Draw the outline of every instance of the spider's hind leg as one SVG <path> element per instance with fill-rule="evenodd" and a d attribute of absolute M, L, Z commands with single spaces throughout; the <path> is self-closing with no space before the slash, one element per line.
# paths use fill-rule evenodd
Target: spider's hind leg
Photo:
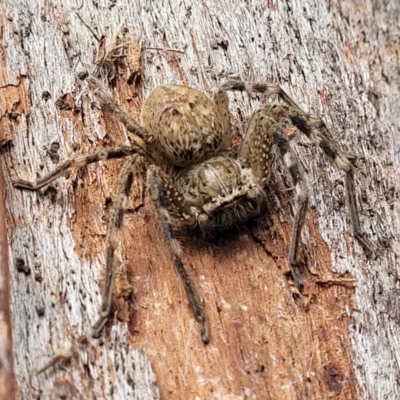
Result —
<path fill-rule="evenodd" d="M 172 179 L 159 168 L 153 166 L 149 168 L 147 179 L 150 196 L 154 203 L 157 210 L 162 231 L 170 251 L 173 263 L 183 282 L 189 301 L 193 313 L 200 326 L 200 332 L 201 338 L 204 344 L 208 344 L 210 340 L 209 333 L 209 329 L 202 301 L 188 270 L 181 260 L 181 254 L 182 252 L 180 244 L 175 235 L 174 227 L 170 217 L 171 212 L 175 217 L 184 215 L 186 218 L 185 222 L 188 226 L 196 220 L 195 216 L 179 191 L 173 184 Z"/>
<path fill-rule="evenodd" d="M 100 102 L 102 109 L 111 112 L 119 121 L 123 123 L 128 131 L 140 137 L 146 142 L 150 142 L 152 138 L 151 134 L 142 126 L 133 119 L 116 101 L 112 98 L 103 85 L 101 81 L 91 76 L 88 78 L 88 82 L 89 86 L 93 91 Z"/>

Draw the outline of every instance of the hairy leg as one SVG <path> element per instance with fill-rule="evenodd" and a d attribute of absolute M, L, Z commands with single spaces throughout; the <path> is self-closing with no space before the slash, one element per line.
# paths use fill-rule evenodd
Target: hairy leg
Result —
<path fill-rule="evenodd" d="M 354 180 L 354 162 L 356 157 L 342 150 L 334 138 L 324 122 L 318 115 L 306 115 L 290 108 L 288 113 L 294 125 L 312 141 L 320 147 L 325 153 L 337 166 L 340 169 L 346 173 L 345 184 L 346 190 L 346 194 L 351 220 L 354 235 L 356 239 L 362 247 L 368 257 L 373 253 L 373 246 L 362 230 L 357 209 L 357 205 Z"/>
<path fill-rule="evenodd" d="M 270 112 L 268 108 L 259 108 L 252 116 L 249 122 L 246 130 L 246 134 L 239 149 L 238 158 L 242 165 L 251 169 L 261 187 L 265 187 L 268 183 L 272 168 L 274 157 L 273 147 L 274 143 L 273 133 L 270 127 L 276 121 L 270 116 Z"/>
<path fill-rule="evenodd" d="M 132 156 L 127 162 L 121 171 L 118 185 L 116 198 L 114 202 L 114 206 L 108 227 L 107 242 L 106 265 L 106 278 L 102 305 L 99 318 L 93 328 L 93 336 L 98 336 L 107 321 L 111 306 L 113 288 L 113 284 L 115 276 L 114 265 L 114 253 L 119 241 L 119 236 L 123 221 L 124 205 L 130 190 L 134 173 L 138 162 L 142 158 L 137 154 L 137 149 L 130 147 L 113 147 L 96 152 L 88 155 L 84 155 L 72 158 L 63 163 L 54 171 L 45 177 L 40 179 L 36 182 L 32 182 L 21 180 L 14 181 L 13 186 L 18 188 L 30 190 L 37 190 L 49 184 L 64 174 L 69 168 L 76 167 L 81 167 L 99 161 L 114 158 L 119 158 L 127 156 Z"/>
<path fill-rule="evenodd" d="M 231 139 L 232 141 L 231 128 L 230 116 L 229 107 L 229 100 L 226 91 L 220 88 L 215 92 L 213 96 L 213 100 L 217 107 L 219 115 L 220 115 L 220 119 L 223 125 L 223 135 L 221 147 L 221 151 L 225 150 L 229 150 L 231 147 Z"/>
<path fill-rule="evenodd" d="M 116 249 L 120 242 L 120 235 L 123 223 L 124 207 L 132 185 L 133 179 L 139 168 L 141 169 L 142 159 L 139 155 L 135 154 L 128 160 L 122 169 L 119 176 L 117 189 L 109 222 L 106 243 L 106 276 L 102 304 L 99 317 L 93 328 L 92 336 L 98 337 L 107 321 L 111 310 L 113 289 L 114 285 L 115 275 L 114 257 Z"/>
<path fill-rule="evenodd" d="M 346 188 L 348 204 L 352 225 L 354 235 L 356 239 L 363 248 L 368 257 L 373 253 L 373 245 L 367 238 L 360 225 L 357 207 L 354 182 L 354 156 L 344 151 L 335 139 L 323 120 L 318 115 L 308 114 L 301 109 L 290 97 L 278 85 L 270 83 L 262 84 L 264 83 L 249 84 L 239 81 L 229 81 L 221 86 L 221 90 L 234 91 L 242 91 L 260 93 L 264 94 L 268 96 L 277 95 L 290 107 L 286 107 L 286 115 L 290 117 L 293 124 L 311 140 L 315 143 L 334 161 L 338 168 L 346 173 Z"/>
<path fill-rule="evenodd" d="M 113 114 L 119 120 L 123 123 L 128 131 L 136 135 L 141 138 L 147 143 L 151 142 L 153 138 L 151 134 L 142 126 L 137 122 L 130 117 L 129 115 L 108 93 L 101 82 L 93 77 L 89 77 L 88 80 L 89 87 L 92 89 L 96 96 L 99 100 L 102 108 L 103 109 Z"/>
<path fill-rule="evenodd" d="M 173 263 L 183 282 L 186 293 L 193 313 L 200 326 L 200 332 L 201 338 L 204 344 L 208 344 L 210 340 L 209 333 L 209 329 L 202 301 L 191 277 L 181 259 L 182 250 L 178 240 L 176 239 L 174 230 L 168 210 L 171 207 L 164 193 L 165 183 L 168 178 L 159 168 L 151 166 L 148 172 L 148 186 L 151 198 L 153 201 L 157 210 L 162 231 L 170 250 Z"/>
<path fill-rule="evenodd" d="M 299 286 L 302 284 L 302 278 L 296 267 L 297 263 L 296 263 L 302 227 L 303 227 L 308 206 L 308 197 L 309 199 L 308 189 L 303 175 L 301 167 L 290 147 L 289 139 L 283 131 L 281 124 L 275 123 L 270 127 L 273 133 L 274 141 L 278 148 L 285 164 L 291 176 L 296 192 L 297 209 L 294 218 L 288 259 L 293 279 L 296 285 Z"/>
<path fill-rule="evenodd" d="M 101 150 L 88 155 L 83 155 L 72 158 L 66 161 L 59 166 L 52 172 L 43 178 L 38 179 L 36 182 L 21 180 L 14 180 L 12 183 L 14 187 L 29 190 L 38 190 L 64 175 L 68 169 L 75 167 L 80 167 L 103 160 L 126 157 L 138 152 L 136 148 L 125 146 L 114 147 Z"/>
<path fill-rule="evenodd" d="M 263 94 L 267 96 L 277 95 L 287 104 L 294 109 L 298 111 L 303 113 L 302 109 L 293 101 L 289 95 L 288 96 L 281 87 L 275 84 L 271 83 L 260 83 L 248 84 L 244 82 L 240 81 L 228 81 L 221 86 L 221 90 L 232 91 L 245 91 L 249 93 L 259 93 Z"/>
<path fill-rule="evenodd" d="M 268 184 L 274 157 L 274 152 L 273 145 L 277 146 L 284 162 L 292 178 L 296 192 L 296 196 L 297 208 L 293 224 L 288 260 L 293 280 L 298 287 L 302 284 L 302 278 L 296 266 L 296 262 L 302 226 L 303 226 L 308 205 L 308 190 L 299 164 L 290 148 L 289 140 L 287 136 L 283 131 L 283 123 L 288 121 L 283 118 L 284 110 L 281 106 L 273 106 L 258 109 L 253 115 L 249 122 L 245 138 L 239 151 L 239 160 L 246 166 L 251 168 L 260 185 L 264 187 Z"/>

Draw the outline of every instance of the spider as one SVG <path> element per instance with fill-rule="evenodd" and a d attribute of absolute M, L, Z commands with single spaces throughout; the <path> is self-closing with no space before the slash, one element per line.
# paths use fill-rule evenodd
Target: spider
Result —
<path fill-rule="evenodd" d="M 295 190 L 297 203 L 288 255 L 288 262 L 293 280 L 299 288 L 302 284 L 302 277 L 296 265 L 300 236 L 308 205 L 308 191 L 300 165 L 290 147 L 289 140 L 284 130 L 287 126 L 295 126 L 322 149 L 338 168 L 345 172 L 347 197 L 354 235 L 369 256 L 372 252 L 372 245 L 361 230 L 356 205 L 353 168 L 354 157 L 343 151 L 319 116 L 306 113 L 276 84 L 249 84 L 239 81 L 230 81 L 222 85 L 215 93 L 212 99 L 196 89 L 185 86 L 173 85 L 160 86 L 154 90 L 143 104 L 140 124 L 133 120 L 112 98 L 98 80 L 90 76 L 89 85 L 98 98 L 103 109 L 112 113 L 126 126 L 127 130 L 143 140 L 145 144 L 107 148 L 93 153 L 72 158 L 63 163 L 52 173 L 34 183 L 21 180 L 12 182 L 15 188 L 38 190 L 63 175 L 70 167 L 79 167 L 102 160 L 130 156 L 120 173 L 106 240 L 106 278 L 100 315 L 93 328 L 93 336 L 98 337 L 107 321 L 110 313 L 115 274 L 114 255 L 123 221 L 124 205 L 129 194 L 135 174 L 147 169 L 147 188 L 158 212 L 160 224 L 171 254 L 172 261 L 182 279 L 192 311 L 199 324 L 201 338 L 204 344 L 210 343 L 209 329 L 202 301 L 186 267 L 181 258 L 182 250 L 176 234 L 183 230 L 195 231 L 203 237 L 213 237 L 224 231 L 241 226 L 246 222 L 262 216 L 267 210 L 267 190 L 275 152 L 279 152 L 291 176 Z M 231 126 L 227 91 L 241 91 L 261 93 L 267 96 L 278 95 L 284 102 L 260 107 L 250 118 L 242 144 L 237 153 L 231 149 Z"/>

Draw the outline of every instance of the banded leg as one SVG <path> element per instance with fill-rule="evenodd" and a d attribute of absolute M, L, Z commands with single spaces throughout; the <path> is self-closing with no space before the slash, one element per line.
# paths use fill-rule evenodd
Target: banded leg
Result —
<path fill-rule="evenodd" d="M 308 199 L 309 197 L 308 190 L 300 165 L 297 161 L 294 154 L 290 148 L 289 139 L 282 129 L 282 127 L 279 123 L 275 123 L 270 127 L 273 132 L 274 141 L 280 152 L 283 160 L 291 176 L 296 192 L 296 196 L 297 208 L 293 224 L 291 239 L 288 258 L 292 276 L 296 285 L 299 286 L 302 284 L 302 278 L 296 267 L 297 263 L 297 257 L 302 227 L 303 227 L 308 206 Z"/>
<path fill-rule="evenodd" d="M 342 150 L 333 137 L 323 120 L 317 115 L 307 115 L 290 108 L 288 113 L 294 125 L 312 141 L 319 146 L 332 161 L 336 164 L 338 168 L 345 172 L 346 175 L 345 180 L 346 194 L 354 237 L 362 247 L 367 256 L 373 255 L 373 246 L 362 230 L 358 215 L 356 198 L 354 180 L 354 169 L 353 165 L 356 157 Z"/>
<path fill-rule="evenodd" d="M 373 248 L 372 244 L 367 238 L 360 225 L 357 207 L 354 182 L 354 163 L 355 157 L 341 149 L 340 145 L 336 141 L 324 122 L 319 116 L 305 113 L 278 85 L 269 83 L 263 84 L 259 83 L 253 84 L 249 84 L 239 81 L 228 81 L 220 88 L 228 91 L 242 91 L 262 93 L 268 96 L 277 95 L 290 107 L 285 107 L 287 116 L 289 116 L 293 124 L 312 141 L 322 148 L 326 155 L 334 161 L 338 168 L 346 173 L 346 191 L 353 232 L 356 239 L 363 248 L 368 257 L 373 253 Z"/>
<path fill-rule="evenodd" d="M 125 146 L 117 147 L 107 148 L 88 155 L 82 155 L 69 159 L 56 168 L 53 172 L 43 178 L 41 178 L 34 182 L 22 180 L 16 180 L 12 181 L 13 186 L 20 189 L 33 190 L 39 190 L 65 174 L 67 170 L 73 167 L 80 167 L 103 160 L 126 157 L 138 152 L 136 148 Z"/>
<path fill-rule="evenodd" d="M 115 277 L 115 251 L 120 242 L 120 235 L 123 223 L 124 207 L 131 188 L 134 176 L 138 171 L 142 164 L 142 159 L 137 153 L 128 160 L 121 170 L 118 180 L 117 190 L 109 223 L 106 242 L 106 275 L 102 303 L 99 317 L 93 328 L 92 337 L 98 337 L 107 321 L 111 310 L 113 290 Z"/>
<path fill-rule="evenodd" d="M 266 186 L 274 158 L 273 145 L 277 146 L 293 181 L 295 187 L 297 208 L 294 219 L 288 257 L 289 265 L 292 277 L 297 286 L 302 285 L 302 278 L 296 266 L 296 262 L 301 232 L 303 226 L 308 205 L 308 189 L 299 165 L 295 157 L 290 148 L 289 140 L 282 127 L 284 109 L 279 106 L 273 106 L 269 108 L 261 108 L 254 113 L 249 123 L 246 135 L 239 153 L 239 159 L 251 168 L 260 185 Z"/>
<path fill-rule="evenodd" d="M 135 167 L 137 162 L 140 157 L 137 153 L 137 149 L 125 146 L 126 147 L 115 147 L 102 150 L 88 155 L 84 155 L 72 158 L 63 163 L 54 171 L 45 177 L 33 182 L 23 180 L 13 181 L 13 186 L 17 188 L 32 190 L 37 190 L 49 184 L 61 176 L 63 176 L 68 169 L 74 167 L 81 167 L 99 161 L 114 158 L 119 158 L 128 156 L 132 156 L 130 160 L 124 166 L 120 174 L 116 200 L 115 200 L 113 212 L 109 224 L 107 238 L 106 273 L 106 279 L 102 305 L 99 319 L 93 327 L 93 336 L 98 336 L 107 321 L 111 307 L 113 284 L 115 276 L 114 268 L 114 253 L 119 240 L 119 235 L 122 225 L 124 206 L 125 200 L 129 193 L 131 186 Z"/>
<path fill-rule="evenodd" d="M 129 115 L 120 105 L 116 103 L 114 99 L 109 95 L 101 82 L 93 77 L 89 77 L 88 80 L 89 87 L 93 90 L 100 102 L 102 108 L 112 113 L 123 123 L 128 131 L 140 137 L 147 143 L 151 142 L 153 136 L 143 127 L 129 116 Z"/>
<path fill-rule="evenodd" d="M 258 93 L 263 94 L 267 96 L 277 95 L 287 104 L 292 108 L 304 114 L 302 110 L 290 97 L 281 87 L 275 84 L 271 83 L 262 83 L 248 84 L 244 82 L 240 81 L 229 81 L 224 84 L 221 87 L 222 90 L 231 91 L 245 91 L 249 93 Z"/>
<path fill-rule="evenodd" d="M 160 170 L 153 166 L 148 170 L 148 186 L 151 198 L 154 203 L 157 210 L 162 230 L 168 246 L 170 250 L 173 263 L 183 282 L 186 293 L 193 313 L 200 327 L 200 335 L 204 344 L 208 344 L 210 340 L 208 323 L 206 319 L 205 312 L 202 301 L 200 297 L 193 281 L 186 267 L 181 260 L 181 255 L 182 251 L 179 242 L 175 236 L 173 225 L 171 221 L 169 212 L 170 206 L 162 189 L 165 184 L 164 180 L 168 177 Z"/>

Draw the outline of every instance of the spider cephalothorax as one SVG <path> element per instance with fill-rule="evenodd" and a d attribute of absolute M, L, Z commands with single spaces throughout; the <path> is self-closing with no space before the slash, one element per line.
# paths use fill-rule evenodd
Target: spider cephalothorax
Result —
<path fill-rule="evenodd" d="M 266 193 L 273 164 L 274 155 L 277 148 L 292 178 L 296 194 L 297 204 L 288 259 L 292 277 L 299 287 L 303 281 L 296 267 L 296 261 L 301 231 L 308 204 L 308 192 L 301 168 L 290 148 L 289 139 L 283 130 L 289 125 L 294 125 L 321 148 L 346 174 L 346 190 L 354 234 L 367 253 L 372 252 L 372 246 L 360 229 L 355 197 L 352 157 L 341 149 L 320 117 L 305 113 L 279 86 L 272 84 L 257 84 L 249 85 L 237 81 L 227 82 L 210 98 L 198 90 L 184 86 L 173 85 L 161 86 L 153 91 L 143 105 L 140 124 L 134 121 L 107 93 L 97 80 L 90 78 L 89 83 L 99 99 L 102 107 L 111 112 L 125 125 L 128 130 L 144 140 L 145 148 L 135 145 L 110 148 L 70 159 L 57 168 L 54 172 L 34 183 L 20 180 L 13 183 L 15 187 L 37 190 L 63 175 L 65 170 L 73 166 L 81 166 L 105 159 L 131 156 L 121 171 L 107 234 L 106 279 L 100 318 L 94 326 L 94 336 L 99 335 L 110 314 L 114 276 L 114 254 L 122 225 L 125 201 L 130 191 L 135 171 L 147 170 L 147 180 L 149 193 L 157 208 L 163 232 L 170 249 L 173 262 L 183 281 L 192 310 L 200 325 L 201 336 L 204 343 L 209 343 L 209 332 L 202 301 L 181 259 L 181 249 L 176 233 L 184 229 L 195 230 L 205 237 L 211 237 L 263 215 L 266 210 Z M 251 117 L 241 146 L 237 153 L 231 149 L 231 131 L 228 96 L 228 90 L 247 91 L 279 96 L 285 103 L 261 107 Z"/>
<path fill-rule="evenodd" d="M 222 232 L 241 225 L 246 222 L 262 215 L 266 209 L 266 196 L 262 187 L 257 181 L 251 169 L 243 167 L 239 161 L 228 156 L 216 156 L 201 163 L 182 169 L 177 175 L 176 183 L 187 201 L 191 203 L 196 216 L 195 223 L 205 237 L 209 237 L 218 232 Z"/>

